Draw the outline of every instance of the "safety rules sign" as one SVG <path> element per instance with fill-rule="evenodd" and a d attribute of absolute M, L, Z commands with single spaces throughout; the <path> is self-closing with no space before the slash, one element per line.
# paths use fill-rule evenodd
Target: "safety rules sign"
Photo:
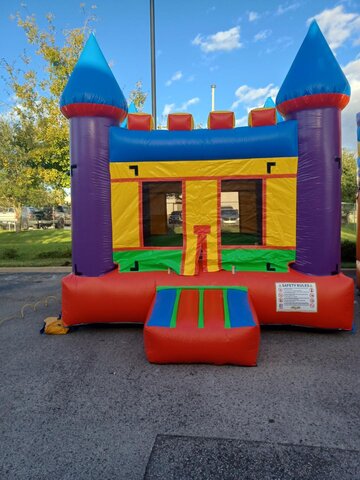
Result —
<path fill-rule="evenodd" d="M 279 312 L 317 312 L 317 292 L 315 283 L 276 283 L 276 310 Z"/>

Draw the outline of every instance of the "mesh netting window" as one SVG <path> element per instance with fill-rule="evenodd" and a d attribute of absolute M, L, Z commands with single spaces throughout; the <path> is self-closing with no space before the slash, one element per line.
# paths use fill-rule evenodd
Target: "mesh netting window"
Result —
<path fill-rule="evenodd" d="M 144 246 L 157 246 L 161 247 L 178 246 L 182 246 L 183 242 L 183 238 L 182 231 L 183 227 L 182 218 L 182 186 L 181 182 L 144 182 L 142 186 L 143 233 Z"/>
<path fill-rule="evenodd" d="M 262 180 L 225 180 L 221 182 L 221 237 L 222 245 L 262 245 Z"/>

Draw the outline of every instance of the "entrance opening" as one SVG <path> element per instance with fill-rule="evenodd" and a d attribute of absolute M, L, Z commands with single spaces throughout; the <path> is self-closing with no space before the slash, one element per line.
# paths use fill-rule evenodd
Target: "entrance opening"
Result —
<path fill-rule="evenodd" d="M 262 180 L 225 180 L 221 182 L 221 239 L 222 245 L 262 245 L 262 213 L 263 209 L 262 188 Z"/>
<path fill-rule="evenodd" d="M 182 182 L 144 182 L 142 186 L 143 231 L 144 246 L 159 246 L 167 247 L 183 245 L 183 237 L 182 232 L 183 228 L 182 217 Z"/>

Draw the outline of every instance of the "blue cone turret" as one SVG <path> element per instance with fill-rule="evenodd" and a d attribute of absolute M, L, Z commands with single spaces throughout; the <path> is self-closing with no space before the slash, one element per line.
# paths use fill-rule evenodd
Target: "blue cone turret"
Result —
<path fill-rule="evenodd" d="M 334 106 L 338 108 L 343 109 L 349 101 L 350 95 L 350 86 L 335 57 L 321 31 L 315 19 L 311 24 L 304 40 L 277 95 L 276 102 L 278 110 L 284 115 L 290 112 L 306 108 L 313 108 L 325 106 Z"/>
<path fill-rule="evenodd" d="M 60 103 L 60 107 L 63 114 L 68 118 L 75 116 L 110 116 L 120 121 L 126 117 L 127 111 L 127 102 L 93 34 L 91 34 L 88 39 L 76 65 L 61 96 Z"/>

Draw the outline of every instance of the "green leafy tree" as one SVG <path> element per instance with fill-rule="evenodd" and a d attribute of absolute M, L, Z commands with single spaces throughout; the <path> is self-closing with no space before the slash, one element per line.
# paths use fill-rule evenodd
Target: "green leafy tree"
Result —
<path fill-rule="evenodd" d="M 342 190 L 342 202 L 355 203 L 356 199 L 357 189 L 357 180 L 356 182 L 357 174 L 356 157 L 354 153 L 346 149 L 343 149 L 342 154 L 342 178 L 341 182 Z"/>
<path fill-rule="evenodd" d="M 39 169 L 33 165 L 31 159 L 27 154 L 26 144 L 28 143 L 21 128 L 16 123 L 15 125 L 7 119 L 0 119 L 0 206 L 11 206 L 15 207 L 19 210 L 22 205 L 29 205 L 40 206 L 48 204 L 63 203 L 65 195 L 63 189 L 45 186 L 40 174 L 35 174 Z"/>
<path fill-rule="evenodd" d="M 32 58 L 25 54 L 20 57 L 20 66 L 2 59 L 2 65 L 6 72 L 7 84 L 15 101 L 10 111 L 0 125 L 0 136 L 2 140 L 0 146 L 0 201 L 10 200 L 17 205 L 26 203 L 42 204 L 52 198 L 58 198 L 63 189 L 69 186 L 69 131 L 68 122 L 59 111 L 59 98 L 76 63 L 91 28 L 91 23 L 96 19 L 91 15 L 87 15 L 81 27 L 63 31 L 58 44 L 53 14 L 47 14 L 45 28 L 40 28 L 34 15 L 22 15 L 18 12 L 14 17 L 18 25 L 23 31 L 29 44 L 36 48 L 36 61 L 41 63 L 42 69 L 35 68 Z"/>
<path fill-rule="evenodd" d="M 7 85 L 15 101 L 6 118 L 0 124 L 0 136 L 2 140 L 0 146 L 0 200 L 2 204 L 22 205 L 26 204 L 39 205 L 50 202 L 57 202 L 64 194 L 64 188 L 69 187 L 69 124 L 59 110 L 59 98 L 79 57 L 96 17 L 85 10 L 85 4 L 80 4 L 84 17 L 84 23 L 80 27 L 62 31 L 59 36 L 54 23 L 54 17 L 50 12 L 46 17 L 46 25 L 41 29 L 34 15 L 23 15 L 18 12 L 13 18 L 24 33 L 29 44 L 35 48 L 37 65 L 40 59 L 41 68 L 36 67 L 32 58 L 24 53 L 19 59 L 21 64 L 10 63 L 3 58 L 1 62 L 6 74 Z M 141 111 L 148 94 L 142 91 L 142 82 L 138 81 L 129 98 L 134 101 L 137 108 Z M 96 9 L 94 4 L 91 9 Z"/>

